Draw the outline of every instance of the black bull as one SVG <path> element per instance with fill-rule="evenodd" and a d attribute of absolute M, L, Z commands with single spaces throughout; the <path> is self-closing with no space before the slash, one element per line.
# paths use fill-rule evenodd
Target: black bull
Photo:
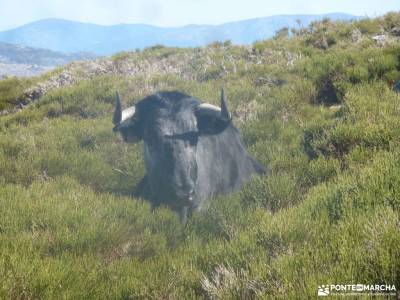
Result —
<path fill-rule="evenodd" d="M 115 125 L 114 130 L 120 132 L 125 142 L 132 143 L 144 140 L 144 157 L 147 174 L 138 187 L 142 196 L 150 200 L 155 205 L 164 204 L 181 213 L 181 218 L 185 219 L 193 211 L 198 211 L 205 207 L 207 200 L 215 196 L 228 193 L 237 190 L 255 174 L 266 174 L 265 169 L 248 154 L 241 140 L 239 132 L 236 127 L 232 124 L 231 115 L 228 110 L 223 90 L 221 90 L 221 108 L 206 103 L 202 103 L 197 99 L 180 92 L 162 92 L 146 97 L 135 105 L 122 111 L 118 93 L 113 121 Z"/>

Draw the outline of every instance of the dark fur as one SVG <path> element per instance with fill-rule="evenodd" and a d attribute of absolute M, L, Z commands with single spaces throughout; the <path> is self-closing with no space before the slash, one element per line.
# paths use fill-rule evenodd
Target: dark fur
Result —
<path fill-rule="evenodd" d="M 128 127 L 120 131 L 125 141 L 134 141 L 144 139 L 144 152 L 147 174 L 138 186 L 137 191 L 139 195 L 148 199 L 155 205 L 165 204 L 180 212 L 183 219 L 193 211 L 199 211 L 205 207 L 208 199 L 237 190 L 255 174 L 266 174 L 265 169 L 248 154 L 241 140 L 239 132 L 230 120 L 222 120 L 214 117 L 197 114 L 197 108 L 201 101 L 197 99 L 180 92 L 161 92 L 147 97 L 136 104 L 135 121 Z"/>

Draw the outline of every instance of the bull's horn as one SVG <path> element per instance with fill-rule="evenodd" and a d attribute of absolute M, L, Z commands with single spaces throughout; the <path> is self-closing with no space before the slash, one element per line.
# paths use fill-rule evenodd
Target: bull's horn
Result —
<path fill-rule="evenodd" d="M 197 111 L 201 114 L 210 115 L 223 120 L 227 121 L 231 120 L 231 115 L 228 110 L 224 93 L 224 89 L 222 87 L 221 92 L 221 107 L 218 107 L 214 105 L 207 103 L 203 103 L 198 106 L 198 110 Z"/>
<path fill-rule="evenodd" d="M 121 123 L 122 116 L 121 105 L 120 99 L 118 91 L 116 93 L 115 112 L 114 110 L 113 123 L 115 125 L 117 125 Z"/>
<path fill-rule="evenodd" d="M 121 123 L 133 117 L 134 117 L 136 111 L 136 107 L 134 106 L 130 106 L 132 107 L 127 108 L 122 111 L 122 116 Z"/>
<path fill-rule="evenodd" d="M 116 95 L 116 99 L 115 110 L 113 118 L 113 121 L 114 125 L 118 125 L 131 118 L 135 115 L 136 110 L 135 106 L 130 106 L 132 107 L 127 108 L 122 111 L 121 107 L 121 103 L 119 94 L 117 91 Z"/>
<path fill-rule="evenodd" d="M 200 113 L 208 115 L 220 116 L 221 114 L 221 109 L 218 107 L 214 105 L 207 103 L 203 103 L 198 106 L 197 111 Z"/>
<path fill-rule="evenodd" d="M 222 119 L 226 120 L 230 120 L 231 119 L 231 115 L 228 110 L 225 97 L 224 88 L 221 88 L 221 115 Z"/>

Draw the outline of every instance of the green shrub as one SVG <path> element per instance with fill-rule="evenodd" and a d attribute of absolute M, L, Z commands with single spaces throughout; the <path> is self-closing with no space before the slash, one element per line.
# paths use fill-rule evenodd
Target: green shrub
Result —
<path fill-rule="evenodd" d="M 0 110 L 4 109 L 9 108 L 14 105 L 18 104 L 18 98 L 23 98 L 24 92 L 35 80 L 31 79 L 21 79 L 14 77 L 9 78 L 0 80 Z"/>
<path fill-rule="evenodd" d="M 308 78 L 314 82 L 314 85 L 318 87 L 318 92 L 314 102 L 331 105 L 332 104 L 343 102 L 346 91 L 353 85 L 365 82 L 372 82 L 376 80 L 385 80 L 391 85 L 400 77 L 399 72 L 399 68 L 398 47 L 394 47 L 383 50 L 372 49 L 352 50 L 339 50 L 323 55 L 316 55 L 312 58 L 306 60 L 299 71 L 306 73 Z"/>
<path fill-rule="evenodd" d="M 393 83 L 400 79 L 399 48 L 397 43 L 377 47 L 368 36 L 392 28 L 399 14 L 390 14 L 376 19 L 365 19 L 349 23 L 324 20 L 301 29 L 292 37 L 256 42 L 251 49 L 226 42 L 204 48 L 186 49 L 159 47 L 116 55 L 111 59 L 119 66 L 133 62 L 153 65 L 154 70 L 132 76 L 98 75 L 49 92 L 34 104 L 18 113 L 0 117 L 0 299 L 132 299 L 275 298 L 290 299 L 314 297 L 320 283 L 383 283 L 400 285 L 399 270 L 400 245 L 399 220 L 400 209 L 399 94 L 392 90 Z M 133 197 L 132 192 L 145 174 L 141 144 L 128 145 L 112 132 L 112 115 L 115 91 L 119 90 L 125 108 L 157 90 L 180 90 L 218 106 L 220 86 L 225 87 L 229 107 L 249 153 L 268 169 L 269 175 L 255 178 L 240 191 L 210 200 L 207 211 L 196 213 L 183 225 L 176 214 L 166 207 L 153 208 L 147 201 Z M 26 88 L 51 76 L 47 75 L 34 79 L 0 81 L 0 94 L 6 106 Z M 364 36 L 356 45 L 351 40 L 351 32 L 358 28 Z M 312 44 L 325 37 L 328 47 L 323 51 Z M 179 70 L 176 61 L 189 58 L 190 63 Z M 161 72 L 166 64 L 174 69 L 172 73 Z"/>

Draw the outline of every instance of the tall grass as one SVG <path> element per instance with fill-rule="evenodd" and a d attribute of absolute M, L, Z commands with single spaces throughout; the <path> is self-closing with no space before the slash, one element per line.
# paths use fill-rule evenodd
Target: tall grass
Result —
<path fill-rule="evenodd" d="M 352 44 L 348 33 L 358 25 L 362 33 L 374 32 L 376 23 L 384 22 L 385 18 L 351 23 L 322 23 L 329 29 L 313 32 L 312 28 L 299 32 L 292 38 L 283 37 L 257 42 L 251 50 L 228 43 L 211 45 L 203 51 L 210 57 L 197 57 L 198 49 L 174 49 L 156 47 L 137 53 L 123 53 L 112 58 L 120 63 L 133 58 L 163 60 L 177 53 L 184 55 L 192 53 L 199 60 L 190 79 L 157 72 L 138 76 L 101 75 L 49 92 L 36 103 L 20 112 L 0 117 L 0 299 L 238 299 L 271 298 L 293 299 L 314 297 L 320 284 L 394 284 L 400 289 L 400 207 L 399 94 L 392 90 L 393 81 L 399 80 L 398 44 L 381 47 L 372 43 Z M 256 178 L 237 193 L 214 199 L 208 210 L 194 215 L 186 225 L 181 224 L 175 214 L 165 207 L 154 209 L 145 201 L 131 196 L 134 188 L 145 174 L 141 145 L 128 145 L 112 132 L 111 116 L 115 90 L 119 89 L 125 106 L 134 103 L 147 94 L 160 89 L 179 89 L 210 103 L 218 104 L 218 93 L 221 85 L 225 86 L 228 102 L 247 147 L 253 156 L 270 169 L 270 176 Z M 315 42 L 322 32 L 332 32 L 336 42 L 322 50 Z M 200 63 L 210 59 L 214 67 L 205 71 Z"/>

